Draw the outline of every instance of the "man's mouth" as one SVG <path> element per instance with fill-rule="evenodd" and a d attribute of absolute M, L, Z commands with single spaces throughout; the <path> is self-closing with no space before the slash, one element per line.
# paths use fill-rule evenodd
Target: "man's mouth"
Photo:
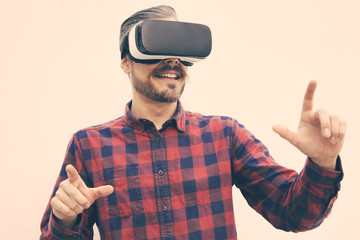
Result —
<path fill-rule="evenodd" d="M 160 74 L 154 75 L 158 78 L 171 78 L 176 80 L 180 78 L 180 74 L 170 73 L 162 73 L 164 74 Z"/>
<path fill-rule="evenodd" d="M 160 68 L 153 71 L 152 75 L 157 78 L 164 79 L 173 80 L 186 79 L 187 74 L 183 70 L 180 66 L 176 66 L 172 67 L 167 65 L 165 66 Z"/>

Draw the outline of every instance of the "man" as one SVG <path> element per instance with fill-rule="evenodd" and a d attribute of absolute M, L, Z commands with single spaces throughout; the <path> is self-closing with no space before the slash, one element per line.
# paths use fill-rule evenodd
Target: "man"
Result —
<path fill-rule="evenodd" d="M 234 119 L 217 116 L 206 116 L 185 111 L 179 100 L 185 86 L 188 65 L 179 58 L 166 58 L 148 63 L 140 63 L 131 59 L 125 47 L 122 52 L 121 68 L 128 75 L 132 85 L 133 99 L 127 104 L 124 116 L 104 124 L 84 129 L 74 134 L 68 147 L 63 166 L 41 224 L 41 239 L 92 239 L 94 222 L 98 225 L 102 239 L 236 239 L 232 197 L 232 188 L 234 184 L 239 188 L 250 205 L 277 228 L 289 231 L 304 231 L 317 227 L 328 215 L 337 196 L 343 174 L 339 156 L 344 140 L 346 123 L 335 115 L 331 115 L 324 110 L 313 112 L 312 107 L 316 82 L 310 82 L 305 95 L 298 131 L 294 133 L 281 126 L 273 126 L 274 131 L 294 145 L 308 157 L 304 168 L 300 174 L 279 165 L 273 160 L 265 146 L 246 129 Z M 130 30 L 139 22 L 148 19 L 177 20 L 175 12 L 171 7 L 159 6 L 135 13 L 121 25 L 120 47 L 125 42 Z"/>

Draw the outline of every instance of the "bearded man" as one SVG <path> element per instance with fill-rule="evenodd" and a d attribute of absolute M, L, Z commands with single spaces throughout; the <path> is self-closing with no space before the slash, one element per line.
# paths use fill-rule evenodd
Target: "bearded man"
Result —
<path fill-rule="evenodd" d="M 150 19 L 170 23 L 177 20 L 175 10 L 167 6 L 159 6 L 136 12 L 122 24 L 120 40 L 121 52 L 121 68 L 128 75 L 131 82 L 133 98 L 126 106 L 124 116 L 106 123 L 78 131 L 71 139 L 59 177 L 41 223 L 41 239 L 91 239 L 93 235 L 93 225 L 97 224 L 102 239 L 236 239 L 232 194 L 232 186 L 239 188 L 249 204 L 275 227 L 287 231 L 305 231 L 319 226 L 328 215 L 337 196 L 343 174 L 339 154 L 344 142 L 346 123 L 335 115 L 331 115 L 324 110 L 313 111 L 313 98 L 316 85 L 315 81 L 310 82 L 306 91 L 298 131 L 294 133 L 281 126 L 274 126 L 274 131 L 294 145 L 307 156 L 304 169 L 299 173 L 279 165 L 271 156 L 267 148 L 242 125 L 232 118 L 219 116 L 205 116 L 185 110 L 179 99 L 185 87 L 189 62 L 182 56 L 161 56 L 157 59 L 134 57 L 130 50 L 132 45 L 129 33 L 139 23 Z"/>

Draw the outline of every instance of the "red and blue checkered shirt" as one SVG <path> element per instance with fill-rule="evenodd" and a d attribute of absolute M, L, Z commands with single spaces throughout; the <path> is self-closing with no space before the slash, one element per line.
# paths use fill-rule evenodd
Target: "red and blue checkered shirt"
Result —
<path fill-rule="evenodd" d="M 164 123 L 161 129 L 157 130 L 153 123 L 145 119 L 139 119 L 131 114 L 131 101 L 126 107 L 125 116 L 104 124 L 84 129 L 74 134 L 69 144 L 63 165 L 52 195 L 57 191 L 60 182 L 66 179 L 65 165 L 73 164 L 88 187 L 96 187 L 109 184 L 116 190 L 108 197 L 100 198 L 88 209 L 78 216 L 77 225 L 70 229 L 63 228 L 53 216 L 50 201 L 41 223 L 41 239 L 93 239 L 93 224 L 97 224 L 102 239 L 236 239 L 232 194 L 232 185 L 238 187 L 249 204 L 275 227 L 287 231 L 304 231 L 316 227 L 327 217 L 337 196 L 343 174 L 339 158 L 337 171 L 324 170 L 308 159 L 300 174 L 276 163 L 270 155 L 267 148 L 238 122 L 232 118 L 216 116 L 206 116 L 185 111 L 180 103 L 173 117 Z"/>

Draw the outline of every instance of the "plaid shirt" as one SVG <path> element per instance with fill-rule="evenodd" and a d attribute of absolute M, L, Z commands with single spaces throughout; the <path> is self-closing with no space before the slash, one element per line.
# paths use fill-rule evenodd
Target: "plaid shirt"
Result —
<path fill-rule="evenodd" d="M 327 217 L 337 196 L 343 174 L 341 168 L 340 159 L 338 159 L 338 171 L 323 170 L 308 159 L 300 174 L 279 165 L 273 160 L 265 146 L 240 124 L 235 120 L 227 117 L 207 116 L 185 111 L 179 103 L 175 114 L 158 131 L 152 122 L 145 119 L 138 119 L 131 114 L 131 101 L 126 107 L 125 116 L 104 124 L 82 130 L 74 134 L 69 144 L 63 166 L 53 192 L 53 197 L 61 181 L 66 179 L 65 165 L 73 164 L 88 187 L 96 187 L 109 184 L 114 186 L 115 191 L 107 197 L 100 198 L 88 209 L 78 216 L 77 225 L 71 229 L 66 229 L 59 224 L 52 213 L 50 201 L 43 217 L 41 225 L 41 239 L 91 239 L 93 235 L 93 224 L 97 223 L 102 239 L 236 239 L 232 194 L 232 185 L 238 187 L 249 204 L 275 227 L 288 231 L 304 231 L 316 227 Z"/>

